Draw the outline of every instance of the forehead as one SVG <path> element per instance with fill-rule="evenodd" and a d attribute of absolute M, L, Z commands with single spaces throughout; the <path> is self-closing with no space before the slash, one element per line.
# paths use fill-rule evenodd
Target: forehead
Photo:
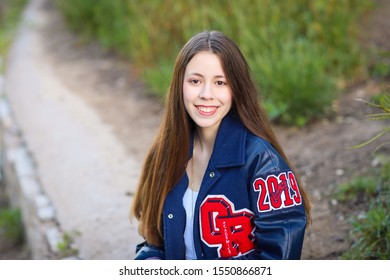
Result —
<path fill-rule="evenodd" d="M 195 73 L 205 75 L 205 74 L 224 75 L 224 73 L 221 61 L 218 55 L 215 54 L 211 52 L 203 51 L 198 53 L 188 62 L 188 63 L 185 70 L 185 74 L 187 75 Z"/>

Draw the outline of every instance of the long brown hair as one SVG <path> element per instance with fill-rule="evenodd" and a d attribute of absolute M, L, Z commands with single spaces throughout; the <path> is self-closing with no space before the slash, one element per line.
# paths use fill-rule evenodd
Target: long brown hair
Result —
<path fill-rule="evenodd" d="M 182 84 L 186 67 L 189 61 L 200 51 L 211 51 L 219 57 L 225 74 L 233 95 L 233 105 L 231 110 L 238 116 L 249 131 L 271 143 L 286 161 L 291 165 L 276 138 L 264 110 L 260 105 L 259 92 L 253 78 L 249 67 L 244 57 L 238 47 L 232 40 L 222 33 L 217 31 L 203 31 L 192 37 L 184 46 L 178 54 L 174 67 L 171 83 L 166 96 L 164 113 L 158 134 L 146 158 L 133 204 L 132 213 L 139 221 L 139 232 L 149 244 L 159 246 L 163 245 L 162 220 L 162 214 L 164 202 L 167 195 L 184 173 L 190 154 L 190 134 L 194 124 L 184 108 Z M 301 185 L 301 193 L 303 197 L 307 217 L 310 221 L 310 205 L 308 196 Z"/>

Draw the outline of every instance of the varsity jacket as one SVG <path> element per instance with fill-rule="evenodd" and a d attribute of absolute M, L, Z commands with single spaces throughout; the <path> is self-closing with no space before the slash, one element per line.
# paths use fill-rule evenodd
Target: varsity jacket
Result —
<path fill-rule="evenodd" d="M 214 148 L 199 191 L 195 206 L 193 231 L 196 255 L 198 259 L 300 259 L 306 224 L 306 217 L 303 202 L 295 175 L 287 164 L 270 143 L 248 131 L 237 117 L 230 113 L 222 121 L 215 141 Z M 188 177 L 185 172 L 182 177 L 167 196 L 163 210 L 163 224 L 164 244 L 162 248 L 156 248 L 145 243 L 140 246 L 135 259 L 146 259 L 152 257 L 164 259 L 185 259 L 184 231 L 186 220 L 186 216 L 183 204 L 183 196 L 188 186 Z"/>

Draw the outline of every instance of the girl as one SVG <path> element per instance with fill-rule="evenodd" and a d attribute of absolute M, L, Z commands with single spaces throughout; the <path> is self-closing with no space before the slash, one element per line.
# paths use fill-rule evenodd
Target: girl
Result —
<path fill-rule="evenodd" d="M 159 132 L 146 158 L 132 209 L 133 214 L 139 221 L 139 231 L 146 241 L 137 248 L 137 259 L 300 259 L 306 225 L 310 219 L 310 205 L 307 195 L 299 182 L 273 132 L 265 114 L 259 103 L 259 95 L 246 60 L 235 43 L 225 35 L 216 31 L 206 31 L 197 34 L 188 41 L 180 52 L 175 63 L 172 79 L 166 98 L 164 114 Z"/>

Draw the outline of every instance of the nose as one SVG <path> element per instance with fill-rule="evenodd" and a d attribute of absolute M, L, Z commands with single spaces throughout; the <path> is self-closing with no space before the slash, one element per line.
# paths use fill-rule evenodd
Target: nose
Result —
<path fill-rule="evenodd" d="M 206 83 L 203 87 L 199 95 L 200 98 L 203 99 L 213 99 L 214 95 L 213 96 L 213 91 L 211 85 Z"/>

